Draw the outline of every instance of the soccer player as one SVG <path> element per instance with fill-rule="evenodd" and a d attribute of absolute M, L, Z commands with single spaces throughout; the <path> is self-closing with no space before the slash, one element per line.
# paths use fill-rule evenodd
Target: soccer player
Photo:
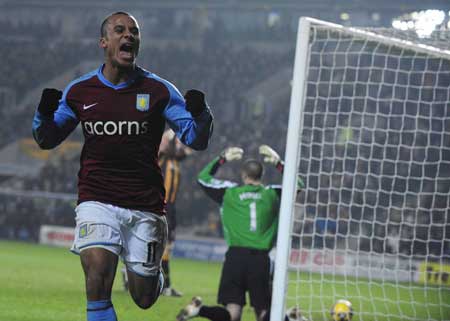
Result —
<path fill-rule="evenodd" d="M 274 244 L 278 223 L 278 210 L 281 191 L 281 186 L 266 186 L 262 185 L 263 164 L 255 159 L 246 160 L 241 167 L 241 178 L 244 185 L 239 185 L 233 182 L 213 178 L 220 166 L 227 162 L 241 159 L 244 151 L 238 147 L 229 147 L 222 152 L 220 156 L 212 160 L 198 175 L 198 182 L 208 196 L 221 205 L 221 210 L 224 235 L 228 248 L 222 270 L 218 296 L 218 303 L 224 306 L 204 306 L 200 297 L 194 297 L 191 303 L 181 310 L 177 317 L 177 321 L 182 321 L 199 316 L 215 321 L 237 321 L 241 319 L 243 307 L 246 303 L 246 292 L 249 292 L 250 302 L 255 311 L 256 319 L 260 321 L 268 318 L 268 312 L 270 308 L 271 289 L 270 284 L 270 260 L 268 254 Z M 281 173 L 283 169 L 283 163 L 277 153 L 267 145 L 261 145 L 259 151 L 265 162 L 275 165 Z M 299 189 L 303 183 L 299 180 Z"/>
<path fill-rule="evenodd" d="M 62 93 L 55 89 L 44 89 L 33 120 L 33 136 L 41 149 L 51 149 L 59 144 L 81 123 L 85 140 L 80 159 L 75 237 L 72 251 L 79 254 L 85 277 L 88 321 L 113 321 L 118 320 L 111 301 L 111 292 L 119 256 L 124 262 L 127 269 L 130 293 L 134 301 L 140 308 L 147 309 L 155 303 L 162 289 L 163 276 L 160 270 L 161 258 L 167 239 L 167 226 L 164 208 L 165 193 L 162 175 L 158 163 L 158 150 L 166 121 L 183 143 L 197 150 L 202 150 L 207 147 L 212 130 L 212 117 L 203 93 L 197 90 L 189 90 L 183 97 L 171 83 L 136 65 L 140 42 L 140 31 L 137 20 L 129 13 L 117 12 L 106 17 L 101 26 L 101 37 L 99 43 L 104 52 L 104 63 L 97 69 L 71 82 Z"/>
<path fill-rule="evenodd" d="M 162 257 L 162 267 L 165 277 L 164 288 L 162 294 L 166 296 L 178 297 L 182 296 L 182 293 L 173 288 L 171 283 L 169 262 L 176 235 L 176 199 L 180 183 L 180 162 L 188 156 L 192 154 L 192 149 L 182 144 L 171 129 L 169 129 L 164 132 L 160 147 L 159 162 L 161 168 L 163 172 L 166 195 L 165 199 L 166 203 L 166 215 L 168 226 L 168 241 Z"/>

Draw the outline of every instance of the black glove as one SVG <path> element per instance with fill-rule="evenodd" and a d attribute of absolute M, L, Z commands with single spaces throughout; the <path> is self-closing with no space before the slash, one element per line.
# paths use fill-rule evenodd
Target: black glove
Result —
<path fill-rule="evenodd" d="M 184 96 L 186 103 L 186 109 L 191 113 L 193 117 L 196 117 L 200 115 L 206 108 L 207 104 L 205 98 L 205 94 L 199 90 L 191 89 L 192 90 L 188 90 Z"/>
<path fill-rule="evenodd" d="M 60 100 L 62 96 L 62 92 L 56 89 L 49 88 L 45 88 L 42 93 L 40 103 L 39 101 L 38 109 L 39 113 L 46 116 L 50 116 L 54 114 L 54 113 L 57 109 L 59 104 L 59 100 Z"/>

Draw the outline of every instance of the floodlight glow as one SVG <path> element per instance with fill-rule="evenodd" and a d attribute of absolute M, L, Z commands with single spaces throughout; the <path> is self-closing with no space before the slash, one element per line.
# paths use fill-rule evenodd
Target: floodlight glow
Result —
<path fill-rule="evenodd" d="M 371 17 L 373 21 L 379 21 L 380 19 L 381 18 L 379 13 L 377 12 L 373 12 L 375 13 L 372 13 Z"/>
<path fill-rule="evenodd" d="M 406 31 L 407 30 L 415 30 L 419 37 L 427 37 L 431 35 L 438 27 L 444 23 L 446 15 L 444 11 L 440 10 L 433 10 L 429 10 L 412 12 L 411 14 L 403 16 L 393 20 L 392 25 L 394 28 Z M 447 23 L 448 28 L 450 23 Z"/>
<path fill-rule="evenodd" d="M 344 12 L 340 14 L 341 21 L 342 20 L 346 21 L 349 20 L 350 17 L 348 13 Z"/>

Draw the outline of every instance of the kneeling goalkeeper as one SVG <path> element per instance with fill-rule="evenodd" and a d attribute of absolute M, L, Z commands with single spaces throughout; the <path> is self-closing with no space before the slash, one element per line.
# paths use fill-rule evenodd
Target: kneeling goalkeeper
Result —
<path fill-rule="evenodd" d="M 243 149 L 236 147 L 231 147 L 224 150 L 221 155 L 210 162 L 198 175 L 198 182 L 207 195 L 221 205 L 222 221 L 225 239 L 229 247 L 223 265 L 218 296 L 218 303 L 224 306 L 203 306 L 200 297 L 194 297 L 191 303 L 182 310 L 177 317 L 177 321 L 182 321 L 199 316 L 215 321 L 237 321 L 241 319 L 243 307 L 246 303 L 246 292 L 249 292 L 250 304 L 254 309 L 257 321 L 267 319 L 270 306 L 271 295 L 270 278 L 270 260 L 268 254 L 272 247 L 276 236 L 278 221 L 278 211 L 281 192 L 281 186 L 268 185 L 262 185 L 263 165 L 260 161 L 253 159 L 246 160 L 241 167 L 241 177 L 243 184 L 239 184 L 214 178 L 215 174 L 221 165 L 227 162 L 241 159 L 243 155 Z M 282 173 L 283 163 L 277 153 L 267 145 L 262 145 L 259 149 L 260 154 L 264 157 L 264 161 L 273 165 Z M 299 189 L 303 183 L 299 180 Z"/>

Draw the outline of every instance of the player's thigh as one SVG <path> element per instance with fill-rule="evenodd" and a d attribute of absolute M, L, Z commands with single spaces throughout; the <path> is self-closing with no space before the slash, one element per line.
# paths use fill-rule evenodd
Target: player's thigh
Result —
<path fill-rule="evenodd" d="M 227 309 L 230 315 L 231 319 L 231 321 L 239 321 L 241 320 L 243 307 L 240 305 L 233 303 L 231 303 L 226 305 L 226 309 Z"/>
<path fill-rule="evenodd" d="M 99 247 L 90 247 L 82 250 L 80 254 L 80 258 L 84 273 L 86 282 L 85 281 L 87 299 L 93 301 L 109 299 L 110 298 L 118 261 L 118 256 L 110 251 Z"/>
<path fill-rule="evenodd" d="M 111 287 L 114 279 L 118 261 L 118 256 L 112 252 L 103 248 L 99 247 L 91 247 L 82 250 L 80 254 L 80 258 L 83 270 L 87 279 L 97 278 L 106 285 L 110 284 Z"/>
<path fill-rule="evenodd" d="M 120 221 L 117 216 L 113 206 L 97 202 L 84 202 L 76 207 L 76 220 L 75 237 L 73 245 L 71 249 L 74 253 L 79 254 L 86 281 L 86 289 L 89 298 L 108 297 L 110 294 L 117 266 L 118 256 L 121 252 L 122 247 L 122 243 L 120 231 Z"/>
<path fill-rule="evenodd" d="M 255 316 L 257 321 L 270 321 L 270 312 L 266 309 L 261 310 L 257 309 L 254 309 Z"/>
<path fill-rule="evenodd" d="M 76 219 L 75 236 L 71 251 L 79 255 L 83 250 L 94 247 L 98 248 L 102 248 L 117 255 L 121 254 L 122 247 L 121 223 L 114 206 L 97 202 L 84 202 L 78 205 L 75 210 L 76 214 Z"/>
<path fill-rule="evenodd" d="M 242 263 L 242 258 L 240 254 L 235 252 L 231 249 L 226 252 L 226 257 L 222 269 L 218 295 L 218 303 L 220 304 L 227 305 L 233 303 L 242 306 L 246 305 L 245 292 L 246 294 L 245 273 L 245 267 Z"/>
<path fill-rule="evenodd" d="M 247 274 L 247 281 L 250 300 L 251 306 L 255 308 L 255 311 L 262 311 L 268 309 L 270 305 L 271 290 L 270 285 L 270 261 L 268 255 L 260 254 L 256 255 L 252 255 L 248 257 Z"/>
<path fill-rule="evenodd" d="M 132 221 L 134 223 L 121 231 L 124 237 L 122 257 L 128 271 L 137 275 L 144 279 L 148 277 L 159 275 L 161 263 L 161 259 L 167 242 L 167 225 L 165 217 L 153 213 L 137 211 L 134 211 Z M 138 281 L 142 278 L 136 278 Z"/>

